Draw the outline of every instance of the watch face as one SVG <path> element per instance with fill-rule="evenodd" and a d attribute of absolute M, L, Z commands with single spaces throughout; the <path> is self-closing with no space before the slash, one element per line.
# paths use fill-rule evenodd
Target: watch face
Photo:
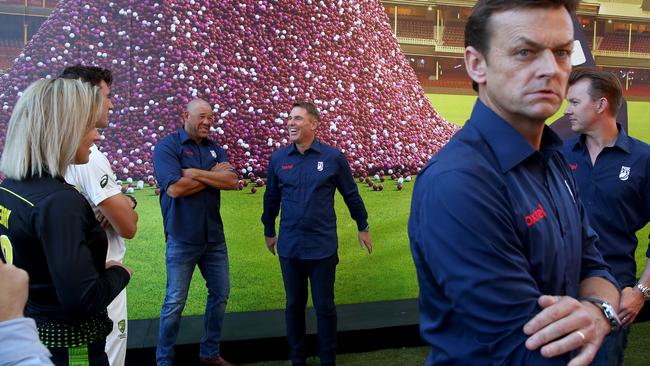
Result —
<path fill-rule="evenodd" d="M 617 315 L 615 310 L 612 306 L 612 305 L 606 302 L 603 302 L 601 306 L 602 306 L 605 315 L 612 325 L 614 327 L 619 327 L 621 323 Z"/>

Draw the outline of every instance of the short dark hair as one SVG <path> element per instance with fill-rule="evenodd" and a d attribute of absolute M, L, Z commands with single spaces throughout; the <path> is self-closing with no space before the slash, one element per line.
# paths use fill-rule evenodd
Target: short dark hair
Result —
<path fill-rule="evenodd" d="M 591 96 L 592 100 L 596 100 L 602 98 L 606 98 L 609 103 L 611 115 L 616 116 L 622 104 L 623 98 L 622 86 L 618 78 L 610 72 L 601 70 L 591 67 L 579 67 L 574 69 L 573 69 L 569 77 L 568 86 L 572 86 L 583 79 L 587 79 L 591 82 L 587 93 Z"/>
<path fill-rule="evenodd" d="M 59 76 L 59 78 L 70 79 L 80 79 L 94 86 L 99 86 L 100 82 L 103 81 L 109 86 L 111 86 L 113 79 L 112 72 L 108 69 L 96 66 L 88 66 L 77 64 L 78 65 L 66 67 Z"/>
<path fill-rule="evenodd" d="M 495 13 L 522 8 L 540 8 L 545 9 L 557 8 L 563 6 L 569 13 L 573 13 L 577 6 L 578 0 L 478 0 L 473 8 L 465 26 L 465 47 L 472 46 L 482 54 L 487 55 L 490 48 L 489 42 L 492 36 L 492 33 L 489 25 L 491 16 Z M 478 91 L 478 84 L 473 81 L 472 85 L 475 91 Z"/>
<path fill-rule="evenodd" d="M 292 109 L 298 107 L 305 109 L 307 113 L 313 117 L 319 122 L 320 122 L 320 114 L 317 108 L 313 103 L 306 101 L 299 101 L 301 102 L 296 102 L 292 105 Z"/>

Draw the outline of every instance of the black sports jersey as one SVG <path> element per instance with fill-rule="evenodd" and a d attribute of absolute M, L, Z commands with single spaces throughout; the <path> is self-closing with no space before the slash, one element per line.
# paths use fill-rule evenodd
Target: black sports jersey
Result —
<path fill-rule="evenodd" d="M 105 268 L 107 242 L 105 234 L 84 197 L 72 186 L 65 183 L 62 178 L 41 177 L 18 181 L 7 178 L 0 186 L 0 242 L 6 260 L 29 273 L 29 296 L 25 311 L 26 315 L 40 322 L 79 325 L 105 312 L 107 306 L 129 282 L 129 274 L 124 268 L 118 267 Z"/>

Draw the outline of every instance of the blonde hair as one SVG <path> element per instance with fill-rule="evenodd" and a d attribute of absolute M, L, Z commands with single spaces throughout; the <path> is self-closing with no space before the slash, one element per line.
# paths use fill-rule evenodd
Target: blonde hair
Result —
<path fill-rule="evenodd" d="M 0 170 L 9 178 L 20 180 L 33 176 L 47 175 L 55 177 L 64 175 L 67 167 L 73 162 L 81 140 L 95 125 L 102 116 L 104 102 L 98 87 L 82 81 L 81 80 L 60 79 L 40 80 L 30 85 L 17 102 L 9 122 L 4 149 L 0 162 Z"/>

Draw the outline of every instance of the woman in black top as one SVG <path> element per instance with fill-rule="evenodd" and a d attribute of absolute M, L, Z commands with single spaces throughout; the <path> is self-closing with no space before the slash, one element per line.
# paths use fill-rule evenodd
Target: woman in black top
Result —
<path fill-rule="evenodd" d="M 112 330 L 112 324 L 106 313 L 106 307 L 127 284 L 132 271 L 117 262 L 105 262 L 107 247 L 106 237 L 85 198 L 62 179 L 69 164 L 83 164 L 88 162 L 90 145 L 100 137 L 94 123 L 105 117 L 109 110 L 104 104 L 98 87 L 76 80 L 54 79 L 37 81 L 27 88 L 15 107 L 10 120 L 0 166 L 0 170 L 7 177 L 0 186 L 0 243 L 5 260 L 27 271 L 30 277 L 29 296 L 24 314 L 35 319 L 41 340 L 53 355 L 52 361 L 57 365 L 67 365 L 73 362 L 92 365 L 109 365 L 104 350 L 105 337 Z"/>

